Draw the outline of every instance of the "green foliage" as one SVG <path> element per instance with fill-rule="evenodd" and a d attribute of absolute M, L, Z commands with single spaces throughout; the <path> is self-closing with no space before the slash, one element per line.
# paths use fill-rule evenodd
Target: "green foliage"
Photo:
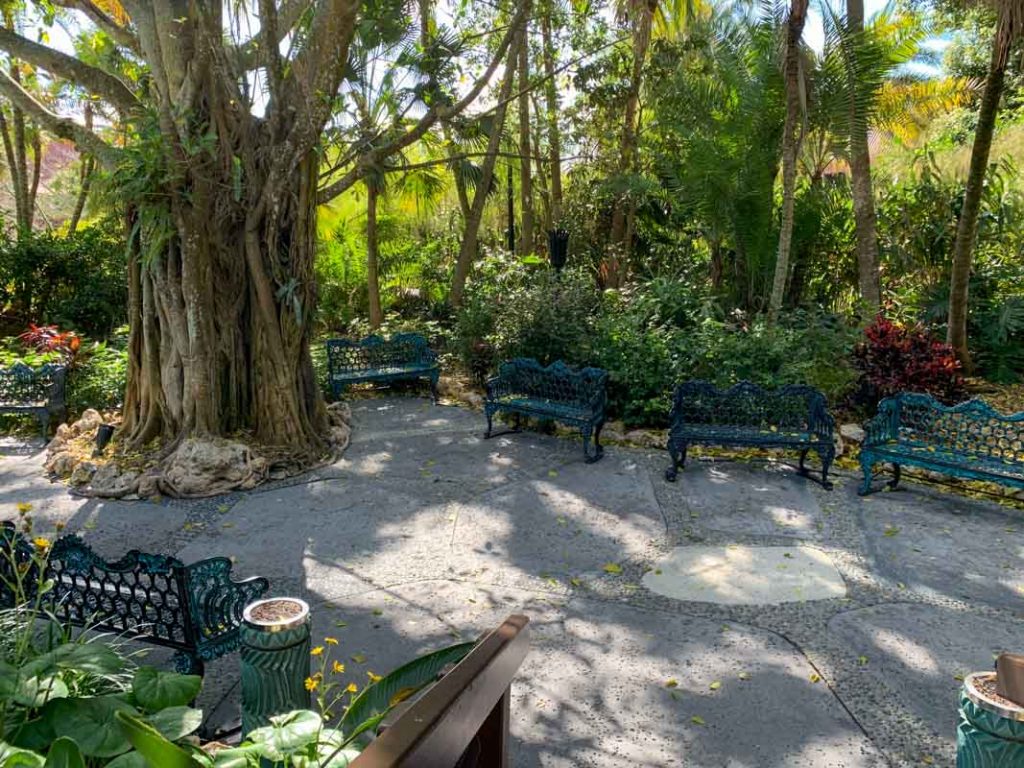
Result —
<path fill-rule="evenodd" d="M 17 237 L 0 236 L 0 312 L 19 319 L 20 323 L 55 324 L 87 334 L 104 336 L 126 320 L 127 290 L 126 252 L 123 237 L 116 222 L 105 220 L 91 226 L 80 228 L 73 235 L 51 231 L 24 233 Z"/>

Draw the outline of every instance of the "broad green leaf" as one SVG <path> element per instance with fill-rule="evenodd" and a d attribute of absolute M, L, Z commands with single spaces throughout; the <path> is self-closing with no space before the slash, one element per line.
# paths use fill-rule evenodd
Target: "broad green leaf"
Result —
<path fill-rule="evenodd" d="M 43 756 L 33 751 L 12 746 L 3 741 L 0 741 L 0 765 L 3 768 L 42 768 L 46 762 Z"/>
<path fill-rule="evenodd" d="M 138 669 L 133 680 L 132 689 L 136 702 L 145 710 L 153 712 L 168 708 L 187 705 L 198 695 L 202 684 L 202 678 L 194 675 L 182 675 L 171 672 L 167 672 L 150 667 L 143 667 Z"/>
<path fill-rule="evenodd" d="M 197 730 L 202 723 L 203 715 L 202 711 L 185 706 L 166 708 L 146 717 L 147 722 L 151 725 L 166 738 L 172 741 L 177 741 Z"/>
<path fill-rule="evenodd" d="M 14 702 L 32 708 L 41 707 L 50 701 L 66 698 L 70 694 L 67 686 L 59 677 L 53 675 L 45 677 L 31 677 L 21 680 L 13 697 Z"/>
<path fill-rule="evenodd" d="M 123 734 L 151 766 L 159 766 L 159 768 L 202 768 L 202 764 L 185 750 L 164 738 L 155 728 L 128 712 L 122 711 L 116 714 L 116 722 L 120 725 L 119 732 Z"/>
<path fill-rule="evenodd" d="M 61 699 L 50 703 L 44 713 L 55 733 L 58 737 L 67 737 L 75 741 L 85 757 L 113 757 L 129 750 L 130 745 L 122 730 L 118 727 L 116 717 L 117 712 L 135 713 L 134 709 L 119 698 L 111 696 L 89 698 Z"/>
<path fill-rule="evenodd" d="M 54 651 L 47 653 L 21 667 L 22 674 L 27 677 L 51 674 L 61 670 L 70 670 L 98 675 L 108 675 L 120 672 L 124 665 L 120 656 L 108 646 L 100 642 L 90 643 L 69 643 L 58 646 Z"/>
<path fill-rule="evenodd" d="M 418 690 L 435 680 L 440 671 L 447 665 L 460 662 L 475 646 L 474 642 L 458 644 L 420 657 L 398 668 L 363 690 L 350 705 L 338 725 L 348 741 L 375 726 L 371 720 L 390 709 L 392 701 L 400 691 L 404 692 L 408 689 Z"/>
<path fill-rule="evenodd" d="M 79 747 L 74 741 L 66 737 L 61 737 L 55 741 L 48 752 L 44 768 L 86 768 L 85 760 Z"/>
<path fill-rule="evenodd" d="M 104 768 L 153 768 L 140 752 L 133 750 L 133 751 L 125 753 L 115 758 L 110 762 L 106 764 Z"/>
<path fill-rule="evenodd" d="M 304 750 L 317 743 L 318 736 L 323 728 L 323 721 L 319 714 L 308 710 L 298 710 L 271 718 L 270 725 L 252 731 L 248 736 L 248 741 L 261 746 L 263 755 L 273 761 L 282 761 L 295 752 Z"/>

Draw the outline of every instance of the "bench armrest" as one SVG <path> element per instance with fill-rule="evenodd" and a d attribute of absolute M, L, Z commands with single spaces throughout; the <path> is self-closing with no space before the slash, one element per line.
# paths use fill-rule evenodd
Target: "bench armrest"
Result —
<path fill-rule="evenodd" d="M 864 424 L 865 436 L 863 445 L 868 446 L 879 445 L 897 439 L 899 433 L 900 415 L 899 399 L 895 398 L 886 398 L 880 402 L 877 415 Z"/>
<path fill-rule="evenodd" d="M 485 384 L 486 390 L 486 396 L 487 400 L 494 400 L 510 392 L 510 383 L 508 379 L 501 376 L 495 376 L 488 379 Z"/>
<path fill-rule="evenodd" d="M 832 439 L 835 431 L 835 420 L 831 413 L 825 411 L 817 416 L 811 430 L 814 434 L 823 439 Z"/>
<path fill-rule="evenodd" d="M 240 643 L 239 631 L 245 606 L 263 596 L 269 590 L 269 583 L 266 578 L 256 577 L 234 582 L 231 576 L 232 562 L 226 557 L 215 557 L 196 562 L 185 567 L 185 582 L 190 616 L 195 634 L 198 653 L 201 658 L 209 660 L 235 650 Z"/>

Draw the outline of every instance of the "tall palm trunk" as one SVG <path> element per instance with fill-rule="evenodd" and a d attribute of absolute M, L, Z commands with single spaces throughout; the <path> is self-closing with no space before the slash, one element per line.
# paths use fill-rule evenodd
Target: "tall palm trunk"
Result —
<path fill-rule="evenodd" d="M 634 171 L 637 145 L 637 119 L 643 70 L 650 42 L 656 0 L 642 0 L 633 12 L 633 49 L 632 72 L 626 98 L 618 162 L 620 175 L 625 176 Z M 606 281 L 609 287 L 619 287 L 625 278 L 625 264 L 620 260 L 627 255 L 630 244 L 627 237 L 629 230 L 628 224 L 630 201 L 627 197 L 617 201 L 613 210 L 610 233 L 610 242 L 616 248 L 607 265 Z"/>
<path fill-rule="evenodd" d="M 375 330 L 379 328 L 383 321 L 383 315 L 381 305 L 379 275 L 377 211 L 379 191 L 376 183 L 373 179 L 366 182 L 367 196 L 367 215 L 366 232 L 367 266 L 369 320 L 371 329 Z"/>
<path fill-rule="evenodd" d="M 477 255 L 479 231 L 488 192 L 492 183 L 506 116 L 515 76 L 519 39 L 524 33 L 525 19 L 511 44 L 507 58 L 505 73 L 498 97 L 498 105 L 495 111 L 486 154 L 482 164 L 480 178 L 477 182 L 469 215 L 466 219 L 464 233 L 455 269 L 449 299 L 451 306 L 456 308 L 461 306 L 466 282 Z"/>
<path fill-rule="evenodd" d="M 531 143 L 530 127 L 529 86 L 529 34 L 524 32 L 520 41 L 518 61 L 518 78 L 520 93 L 518 101 L 520 164 L 520 204 L 521 216 L 519 252 L 524 255 L 530 253 L 534 246 L 534 224 Z"/>
<path fill-rule="evenodd" d="M 947 338 L 966 372 L 971 372 L 973 366 L 968 347 L 967 329 L 969 284 L 974 243 L 984 182 L 1010 49 L 1020 33 L 1022 12 L 1009 3 L 1001 7 L 993 47 L 991 63 L 982 98 L 963 203 L 953 253 Z"/>
<path fill-rule="evenodd" d="M 778 252 L 769 307 L 769 316 L 774 319 L 782 305 L 789 272 L 789 263 L 794 217 L 797 161 L 802 132 L 800 125 L 802 112 L 800 94 L 800 44 L 809 0 L 792 0 L 788 22 L 784 70 L 786 87 L 786 114 L 783 137 L 783 203 Z"/>
<path fill-rule="evenodd" d="M 555 56 L 551 16 L 554 9 L 554 0 L 546 0 L 540 20 L 541 26 L 543 61 L 546 80 L 545 84 L 550 172 L 550 226 L 559 226 L 562 212 L 561 145 L 559 122 L 559 102 L 555 79 Z"/>
<path fill-rule="evenodd" d="M 850 96 L 851 153 L 850 164 L 858 263 L 860 297 L 873 315 L 877 311 L 881 303 L 879 268 L 879 256 L 876 232 L 876 217 L 873 197 L 867 121 L 858 108 L 856 88 L 856 73 L 851 71 Z M 847 0 L 847 24 L 851 33 L 859 36 L 864 32 L 864 0 Z"/>

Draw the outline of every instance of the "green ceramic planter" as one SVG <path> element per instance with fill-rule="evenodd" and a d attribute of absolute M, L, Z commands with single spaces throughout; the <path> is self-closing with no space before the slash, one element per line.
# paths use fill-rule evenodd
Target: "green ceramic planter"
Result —
<path fill-rule="evenodd" d="M 989 672 L 978 672 L 970 675 L 965 679 L 960 696 L 959 720 L 957 730 L 957 768 L 1004 768 L 1008 766 L 1024 766 L 1024 708 L 1010 705 L 1003 701 L 997 701 L 986 694 L 979 686 L 979 682 L 994 680 L 996 674 Z"/>
<path fill-rule="evenodd" d="M 304 683 L 310 674 L 310 630 L 309 607 L 304 601 L 294 598 L 271 598 L 254 602 L 245 608 L 241 630 L 241 673 L 242 733 L 243 737 L 254 729 L 267 725 L 270 717 L 298 709 L 309 709 L 311 696 Z"/>

